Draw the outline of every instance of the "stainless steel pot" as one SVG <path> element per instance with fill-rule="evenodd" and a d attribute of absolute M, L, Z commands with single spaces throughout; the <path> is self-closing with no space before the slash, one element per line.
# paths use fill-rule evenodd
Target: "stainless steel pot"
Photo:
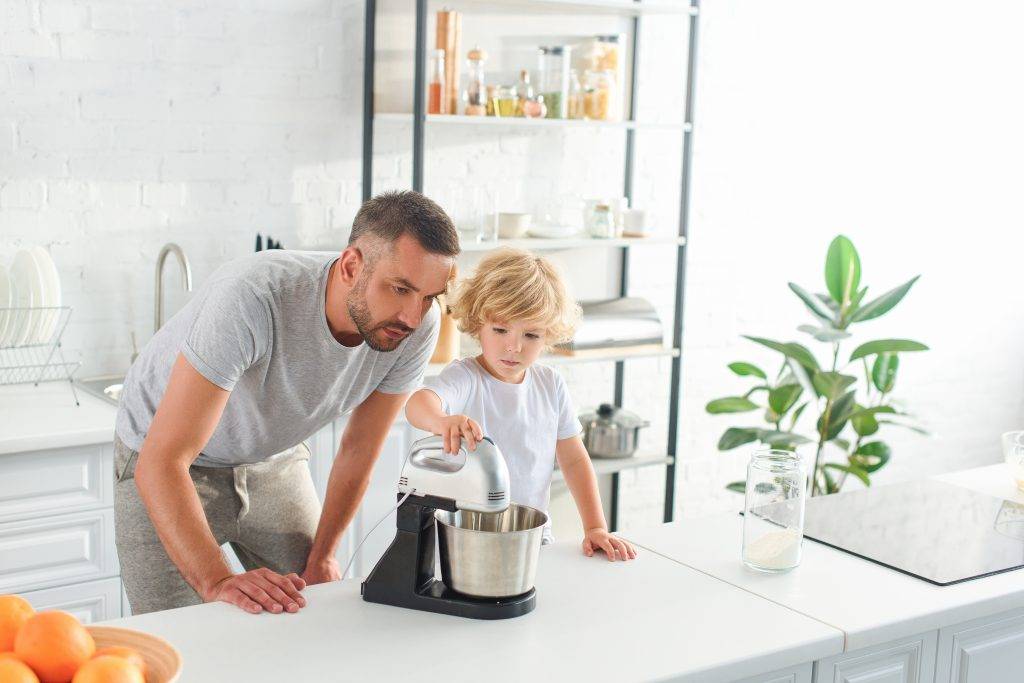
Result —
<path fill-rule="evenodd" d="M 638 446 L 640 429 L 649 426 L 649 422 L 630 412 L 608 404 L 601 404 L 596 412 L 588 413 L 580 416 L 584 431 L 583 440 L 588 452 L 592 458 L 624 458 L 633 456 Z"/>
<path fill-rule="evenodd" d="M 485 513 L 462 510 L 456 512 L 436 511 L 442 580 L 450 588 L 470 596 L 485 597 L 509 597 L 523 594 L 533 588 L 544 526 L 548 518 L 544 512 L 514 503 L 502 513 Z"/>

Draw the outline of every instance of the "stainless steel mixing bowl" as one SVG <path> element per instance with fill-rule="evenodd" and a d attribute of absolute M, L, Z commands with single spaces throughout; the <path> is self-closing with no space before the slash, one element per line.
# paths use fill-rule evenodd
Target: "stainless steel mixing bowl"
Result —
<path fill-rule="evenodd" d="M 456 512 L 436 511 L 442 579 L 449 588 L 471 596 L 492 598 L 516 596 L 527 592 L 533 588 L 544 526 L 548 519 L 545 513 L 530 507 L 513 504 L 502 513 L 485 513 L 460 510 Z"/>

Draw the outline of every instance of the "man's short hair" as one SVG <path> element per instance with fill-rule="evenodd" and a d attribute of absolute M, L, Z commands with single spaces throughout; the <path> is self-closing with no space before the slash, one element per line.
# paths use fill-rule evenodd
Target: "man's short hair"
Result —
<path fill-rule="evenodd" d="M 420 193 L 412 191 L 390 191 L 378 195 L 364 202 L 354 219 L 349 241 L 350 246 L 363 236 L 372 235 L 389 245 L 407 234 L 413 237 L 423 249 L 431 253 L 454 257 L 460 253 L 458 234 L 451 219 L 438 204 Z"/>

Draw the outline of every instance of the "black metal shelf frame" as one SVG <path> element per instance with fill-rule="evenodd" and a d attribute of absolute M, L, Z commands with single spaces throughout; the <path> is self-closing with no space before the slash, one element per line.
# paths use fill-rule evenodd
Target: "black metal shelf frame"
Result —
<path fill-rule="evenodd" d="M 696 64 L 700 0 L 689 0 L 689 38 L 686 71 L 680 205 L 678 235 L 684 239 L 677 247 L 672 348 L 682 348 L 684 296 L 690 203 Z M 425 152 L 425 91 L 428 0 L 412 0 L 415 4 L 415 32 L 412 189 L 421 192 L 423 187 Z M 363 120 L 362 197 L 364 201 L 372 196 L 374 113 L 375 40 L 377 0 L 365 0 Z M 673 356 L 670 377 L 670 397 L 667 454 L 671 460 L 666 467 L 665 492 L 663 518 L 666 523 L 673 520 L 682 374 L 682 354 Z M 631 70 L 629 108 L 629 120 L 635 120 L 639 59 L 639 42 L 642 13 L 631 17 Z M 636 156 L 636 129 L 626 128 L 624 196 L 632 203 Z M 629 292 L 630 261 L 630 245 L 621 245 L 619 294 L 625 297 Z M 624 400 L 625 362 L 615 360 L 614 403 L 621 406 Z M 612 474 L 611 518 L 608 523 L 613 531 L 618 527 L 619 476 L 618 472 Z"/>

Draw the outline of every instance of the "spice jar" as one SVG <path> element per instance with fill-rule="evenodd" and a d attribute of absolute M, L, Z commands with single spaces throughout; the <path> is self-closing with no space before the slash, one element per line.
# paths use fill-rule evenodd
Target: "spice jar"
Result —
<path fill-rule="evenodd" d="M 465 115 L 470 116 L 479 116 L 488 115 L 487 111 L 489 100 L 485 83 L 484 64 L 487 58 L 487 54 L 477 46 L 467 54 L 467 85 L 465 99 Z"/>
<path fill-rule="evenodd" d="M 589 232 L 592 237 L 606 239 L 614 238 L 616 235 L 616 230 L 613 216 L 610 207 L 606 204 L 596 204 L 590 217 L 590 223 Z"/>
<path fill-rule="evenodd" d="M 568 107 L 569 87 L 570 81 L 569 72 L 571 47 L 566 46 L 539 47 L 540 92 L 547 107 L 547 118 L 569 118 Z"/>
<path fill-rule="evenodd" d="M 751 568 L 768 572 L 783 572 L 795 567 L 800 563 L 804 523 L 806 484 L 806 472 L 800 456 L 793 452 L 778 450 L 759 450 L 754 453 L 748 466 L 745 497 L 742 557 L 744 563 Z"/>
<path fill-rule="evenodd" d="M 428 86 L 428 94 L 427 113 L 436 115 L 447 113 L 447 102 L 444 95 L 445 91 L 445 81 L 446 77 L 445 68 L 445 52 L 442 48 L 434 51 L 432 74 L 431 80 Z"/>

